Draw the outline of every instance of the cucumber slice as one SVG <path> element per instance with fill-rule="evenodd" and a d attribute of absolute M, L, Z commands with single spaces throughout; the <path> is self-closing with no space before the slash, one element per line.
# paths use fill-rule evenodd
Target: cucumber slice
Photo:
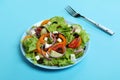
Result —
<path fill-rule="evenodd" d="M 75 32 L 79 34 L 81 32 L 82 28 L 81 26 L 77 24 L 73 24 L 72 26 L 75 30 Z"/>
<path fill-rule="evenodd" d="M 41 35 L 48 33 L 47 32 L 47 31 L 44 27 L 41 31 Z"/>
<path fill-rule="evenodd" d="M 51 50 L 50 56 L 56 58 L 63 56 L 64 54 L 59 53 L 53 50 Z"/>

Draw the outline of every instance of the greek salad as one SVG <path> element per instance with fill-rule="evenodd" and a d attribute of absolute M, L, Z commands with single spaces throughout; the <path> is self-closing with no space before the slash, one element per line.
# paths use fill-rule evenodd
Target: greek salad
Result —
<path fill-rule="evenodd" d="M 44 20 L 38 24 L 33 26 L 26 32 L 26 36 L 23 38 L 22 42 L 22 46 L 24 50 L 25 54 L 26 57 L 32 60 L 34 64 L 39 64 L 49 66 L 56 66 L 60 67 L 61 66 L 65 66 L 69 65 L 74 64 L 77 58 L 79 58 L 84 55 L 84 51 L 89 40 L 89 36 L 83 28 L 78 24 L 69 24 L 63 17 L 59 16 L 56 16 L 49 19 L 45 20 Z"/>

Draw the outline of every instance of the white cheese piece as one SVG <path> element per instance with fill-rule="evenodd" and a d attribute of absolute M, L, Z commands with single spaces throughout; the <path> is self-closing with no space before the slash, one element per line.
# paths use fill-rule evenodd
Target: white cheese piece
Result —
<path fill-rule="evenodd" d="M 49 48 L 52 44 L 49 44 L 45 43 L 45 48 Z"/>
<path fill-rule="evenodd" d="M 34 57 L 36 58 L 34 59 L 39 60 L 40 58 L 40 56 L 38 55 Z"/>
<path fill-rule="evenodd" d="M 75 62 L 76 60 L 75 54 L 71 54 L 70 57 L 71 57 L 71 61 Z"/>
<path fill-rule="evenodd" d="M 31 34 L 35 34 L 36 33 L 34 29 L 32 29 L 31 32 Z"/>
<path fill-rule="evenodd" d="M 57 34 L 59 32 L 57 31 L 53 31 L 54 34 Z"/>
<path fill-rule="evenodd" d="M 47 41 L 48 39 L 49 38 L 45 37 L 44 40 Z"/>
<path fill-rule="evenodd" d="M 75 31 L 76 33 L 80 33 L 81 30 L 80 29 L 76 29 Z"/>
<path fill-rule="evenodd" d="M 59 37 L 57 40 L 58 42 L 62 42 L 62 41 Z"/>
<path fill-rule="evenodd" d="M 34 28 L 30 30 L 29 33 L 31 35 L 35 35 L 36 32 L 35 32 Z"/>

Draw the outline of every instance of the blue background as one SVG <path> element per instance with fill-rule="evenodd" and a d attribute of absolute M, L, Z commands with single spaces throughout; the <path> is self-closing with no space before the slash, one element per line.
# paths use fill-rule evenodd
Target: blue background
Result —
<path fill-rule="evenodd" d="M 0 0 L 0 80 L 120 80 L 120 8 L 120 0 Z M 62 70 L 48 70 L 36 67 L 31 64 L 23 57 L 19 47 L 21 37 L 28 27 L 37 22 L 45 19 L 53 17 L 54 16 L 62 16 L 66 19 L 71 21 L 72 22 L 76 23 L 81 24 L 86 31 L 90 34 L 90 43 L 89 48 L 87 52 L 88 54 L 84 59 L 83 61 L 76 65 L 70 68 Z M 115 35 L 111 36 L 96 28 L 91 24 L 82 18 L 78 19 L 72 17 L 63 9 L 68 5 L 70 5 L 75 9 L 82 14 L 111 29 L 115 32 Z"/>

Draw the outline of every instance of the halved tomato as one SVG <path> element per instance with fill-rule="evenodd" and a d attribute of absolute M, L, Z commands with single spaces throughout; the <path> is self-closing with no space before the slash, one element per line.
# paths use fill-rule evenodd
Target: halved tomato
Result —
<path fill-rule="evenodd" d="M 69 43 L 71 44 L 68 44 L 69 49 L 70 48 L 74 48 L 72 49 L 79 47 L 81 45 L 82 41 L 80 37 L 79 37 L 77 38 L 76 38 Z"/>

